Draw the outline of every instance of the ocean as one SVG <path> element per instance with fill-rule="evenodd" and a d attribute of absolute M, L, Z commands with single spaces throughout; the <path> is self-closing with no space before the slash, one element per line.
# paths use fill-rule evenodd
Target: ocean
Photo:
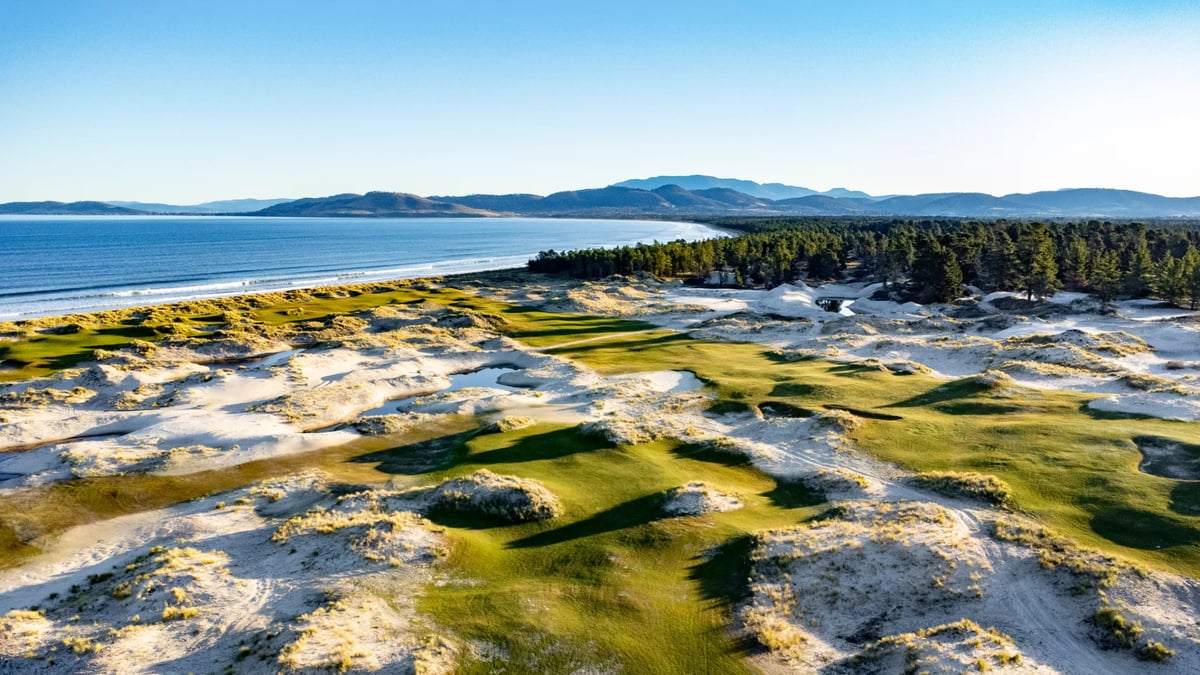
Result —
<path fill-rule="evenodd" d="M 494 218 L 401 218 L 395 219 L 132 216 L 120 217 L 0 216 L 0 321 L 277 290 L 451 274 L 521 266 L 540 251 L 617 246 L 642 242 L 703 239 L 721 235 L 717 231 L 693 223 L 629 220 Z"/>

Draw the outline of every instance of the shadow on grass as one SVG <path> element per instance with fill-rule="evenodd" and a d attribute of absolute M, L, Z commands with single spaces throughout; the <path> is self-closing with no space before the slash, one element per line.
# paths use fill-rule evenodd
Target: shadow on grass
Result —
<path fill-rule="evenodd" d="M 547 546 L 647 524 L 665 517 L 661 509 L 664 498 L 663 493 L 653 493 L 618 505 L 587 518 L 555 529 L 541 532 L 509 543 L 507 548 L 527 548 Z"/>
<path fill-rule="evenodd" d="M 689 568 L 688 578 L 698 584 L 701 597 L 715 607 L 735 605 L 748 599 L 751 595 L 748 580 L 751 570 L 750 556 L 754 546 L 754 535 L 745 534 L 730 539 L 709 555 L 692 558 L 696 563 Z"/>
<path fill-rule="evenodd" d="M 1017 406 L 971 401 L 962 401 L 953 403 L 947 403 L 934 406 L 937 411 L 952 415 L 996 415 L 1023 412 L 1023 408 Z"/>
<path fill-rule="evenodd" d="M 701 443 L 682 445 L 672 448 L 671 453 L 677 457 L 711 463 L 729 467 L 738 467 L 750 465 L 751 463 L 748 457 L 739 451 L 725 450 L 711 444 Z"/>
<path fill-rule="evenodd" d="M 499 464 L 516 463 L 555 459 L 581 453 L 585 453 L 614 448 L 613 443 L 599 436 L 581 433 L 576 426 L 523 437 L 508 446 L 471 454 L 463 458 L 467 463 L 478 464 Z"/>
<path fill-rule="evenodd" d="M 920 407 L 938 403 L 942 403 L 975 396 L 990 389 L 986 386 L 972 379 L 962 379 L 939 386 L 924 393 L 905 400 L 889 404 L 884 407 Z"/>
<path fill-rule="evenodd" d="M 552 326 L 542 329 L 517 329 L 508 334 L 515 338 L 541 338 L 560 337 L 576 339 L 607 333 L 621 333 L 656 328 L 651 324 L 633 320 L 614 318 L 600 318 L 591 316 L 558 314 L 550 315 L 539 309 L 528 307 L 511 307 L 503 310 L 500 315 L 512 315 L 531 314 L 537 317 L 551 317 L 545 321 Z"/>
<path fill-rule="evenodd" d="M 354 463 L 376 464 L 375 469 L 383 473 L 412 475 L 424 473 L 450 467 L 467 454 L 466 443 L 479 434 L 480 430 L 473 430 L 364 454 L 348 459 Z"/>
<path fill-rule="evenodd" d="M 512 526 L 521 524 L 503 520 L 472 512 L 436 507 L 427 512 L 429 520 L 441 526 L 467 530 L 481 530 Z"/>
<path fill-rule="evenodd" d="M 1178 483 L 1173 487 L 1170 493 L 1169 508 L 1176 513 L 1186 516 L 1200 516 L 1200 481 Z"/>
<path fill-rule="evenodd" d="M 751 572 L 750 556 L 754 546 L 754 536 L 742 535 L 723 543 L 712 555 L 693 558 L 696 563 L 688 569 L 688 579 L 697 585 L 701 597 L 710 609 L 729 610 L 751 598 L 748 580 Z M 744 633 L 735 637 L 723 636 L 730 650 L 737 654 L 744 655 L 762 652 L 764 648 L 751 636 Z"/>
<path fill-rule="evenodd" d="M 849 363 L 834 366 L 829 368 L 828 372 L 840 377 L 857 377 L 866 374 L 874 374 L 878 375 L 887 374 L 895 375 L 897 374 L 882 368 L 878 365 L 871 365 L 859 363 Z"/>
<path fill-rule="evenodd" d="M 792 382 L 784 382 L 774 386 L 768 395 L 779 397 L 808 397 L 828 399 L 834 395 L 834 390 L 830 387 L 806 383 Z"/>
<path fill-rule="evenodd" d="M 616 337 L 611 340 L 562 347 L 561 349 L 551 346 L 546 348 L 545 352 L 553 354 L 558 353 L 583 354 L 593 352 L 618 349 L 624 352 L 637 352 L 646 351 L 692 340 L 693 339 L 683 334 L 672 333 L 648 338 L 637 339 L 636 335 L 624 338 Z M 611 331 L 597 331 L 602 333 Z"/>
<path fill-rule="evenodd" d="M 856 416 L 867 419 L 871 419 L 883 421 L 897 421 L 905 419 L 899 415 L 877 412 L 838 405 L 825 405 L 826 410 L 839 410 L 851 413 Z"/>
<path fill-rule="evenodd" d="M 741 401 L 721 400 L 708 407 L 705 411 L 714 415 L 741 414 L 751 412 L 753 408 L 752 405 Z"/>
<path fill-rule="evenodd" d="M 814 410 L 794 405 L 783 401 L 767 400 L 759 403 L 758 407 L 765 417 L 784 418 L 806 418 L 811 417 L 817 413 Z"/>
<path fill-rule="evenodd" d="M 790 355 L 777 351 L 772 350 L 761 353 L 763 357 L 775 363 L 784 364 L 812 361 L 817 360 L 817 357 L 812 355 Z"/>
<path fill-rule="evenodd" d="M 762 494 L 770 500 L 775 507 L 790 509 L 810 507 L 824 503 L 828 500 L 820 491 L 814 490 L 799 482 L 787 481 L 776 482 L 775 488 Z"/>
<path fill-rule="evenodd" d="M 1127 508 L 1111 507 L 1099 511 L 1091 520 L 1091 527 L 1098 534 L 1120 545 L 1143 550 L 1153 550 L 1200 543 L 1200 531 L 1174 520 L 1155 513 Z"/>

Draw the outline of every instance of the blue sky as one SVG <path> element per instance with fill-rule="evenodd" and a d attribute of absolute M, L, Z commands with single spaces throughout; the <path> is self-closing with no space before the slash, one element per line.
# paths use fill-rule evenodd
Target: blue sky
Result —
<path fill-rule="evenodd" d="M 666 173 L 704 173 L 825 188 L 844 186 L 879 194 L 945 191 L 1021 192 L 1068 187 L 1120 187 L 1180 196 L 1200 195 L 1200 4 L 1193 2 L 623 2 L 404 2 L 46 1 L 6 0 L 0 6 L 0 200 L 120 199 L 185 203 L 232 197 L 295 197 L 383 189 L 430 195 L 481 192 L 553 192 Z"/>

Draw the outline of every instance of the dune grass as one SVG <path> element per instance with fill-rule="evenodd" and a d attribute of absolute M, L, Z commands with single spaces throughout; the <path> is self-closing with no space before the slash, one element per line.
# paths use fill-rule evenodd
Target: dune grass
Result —
<path fill-rule="evenodd" d="M 74 479 L 0 496 L 0 569 L 13 566 L 40 552 L 46 541 L 70 528 L 116 517 L 159 509 L 202 497 L 247 486 L 267 478 L 309 469 L 319 469 L 328 472 L 332 479 L 349 483 L 382 481 L 392 476 L 370 458 L 398 444 L 409 445 L 455 436 L 475 428 L 479 422 L 474 417 L 456 417 L 400 436 L 383 436 L 367 438 L 342 446 L 298 454 L 247 462 L 230 467 L 182 475 L 131 474 Z"/>
<path fill-rule="evenodd" d="M 400 306 L 432 303 L 450 308 L 481 312 L 499 318 L 508 326 L 507 334 L 538 348 L 587 338 L 654 328 L 645 322 L 607 317 L 583 316 L 548 312 L 486 300 L 455 288 L 437 286 L 428 280 L 414 280 L 383 284 L 373 284 L 214 299 L 161 306 L 38 319 L 20 323 L 0 324 L 0 333 L 11 339 L 0 340 L 0 383 L 46 376 L 92 359 L 96 349 L 114 350 L 142 341 L 151 343 L 170 338 L 186 337 L 203 340 L 228 324 L 229 317 L 237 317 L 240 330 L 267 329 L 308 322 L 322 322 L 334 316 L 391 305 Z"/>

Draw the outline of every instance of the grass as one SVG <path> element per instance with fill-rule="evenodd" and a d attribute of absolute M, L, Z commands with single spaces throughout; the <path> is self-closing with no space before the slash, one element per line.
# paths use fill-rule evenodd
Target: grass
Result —
<path fill-rule="evenodd" d="M 631 447 L 611 447 L 573 428 L 541 425 L 504 433 L 479 435 L 464 441 L 456 466 L 427 476 L 430 481 L 460 475 L 482 468 L 540 481 L 559 496 L 565 514 L 545 523 L 504 526 L 481 522 L 443 521 L 454 544 L 448 562 L 459 577 L 484 583 L 446 584 L 423 596 L 420 609 L 462 638 L 494 643 L 510 653 L 506 673 L 567 672 L 590 665 L 618 665 L 623 672 L 690 673 L 706 672 L 745 673 L 740 644 L 726 634 L 728 600 L 744 593 L 744 562 L 750 533 L 763 528 L 791 525 L 820 511 L 819 498 L 780 500 L 771 495 L 785 488 L 748 465 L 696 447 L 667 442 Z M 721 491 L 739 493 L 747 505 L 739 511 L 679 519 L 665 517 L 660 509 L 665 491 L 692 480 L 704 480 Z M 461 672 L 490 672 L 495 663 L 482 659 L 466 662 Z"/>
<path fill-rule="evenodd" d="M 919 374 L 899 376 L 864 365 L 833 363 L 814 359 L 788 360 L 759 345 L 699 341 L 680 336 L 638 334 L 570 346 L 553 351 L 609 373 L 664 369 L 690 369 L 718 393 L 713 409 L 734 411 L 756 405 L 785 403 L 800 409 L 849 409 L 864 420 L 862 427 L 851 434 L 856 444 L 871 455 L 918 472 L 968 472 L 996 477 L 1011 489 L 1006 503 L 1078 542 L 1154 567 L 1200 578 L 1200 485 L 1143 474 L 1137 468 L 1141 457 L 1132 438 L 1149 434 L 1192 444 L 1200 442 L 1200 426 L 1184 422 L 1090 414 L 1086 404 L 1091 395 L 1062 391 L 1017 392 L 997 398 L 989 388 L 968 379 L 948 383 Z"/>

